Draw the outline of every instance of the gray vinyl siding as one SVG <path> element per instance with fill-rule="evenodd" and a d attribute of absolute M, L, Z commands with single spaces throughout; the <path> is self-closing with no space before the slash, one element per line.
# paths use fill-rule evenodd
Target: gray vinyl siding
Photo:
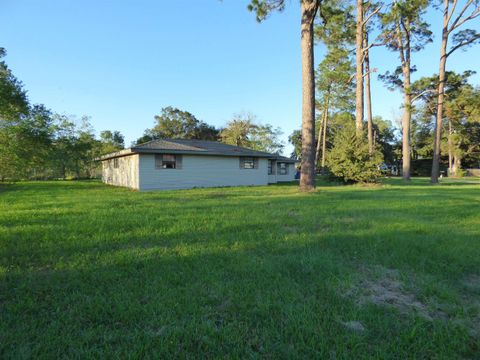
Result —
<path fill-rule="evenodd" d="M 267 158 L 258 158 L 258 168 L 254 169 L 241 169 L 239 165 L 240 161 L 239 157 L 215 156 L 182 155 L 182 169 L 155 169 L 155 154 L 140 154 L 139 168 L 140 172 L 139 179 L 140 190 L 157 190 L 180 189 L 187 189 L 197 187 L 245 186 L 248 185 L 268 185 Z"/>
<path fill-rule="evenodd" d="M 125 156 L 102 161 L 102 181 L 105 183 L 117 186 L 122 186 L 134 189 L 139 189 L 139 157 L 138 153 L 133 155 Z M 114 161 L 118 160 L 118 168 L 114 168 Z"/>
<path fill-rule="evenodd" d="M 276 176 L 276 182 L 287 182 L 295 180 L 295 175 L 296 171 L 295 167 L 293 163 L 287 163 L 288 171 L 289 172 L 285 175 L 281 175 L 278 170 L 278 168 L 277 167 Z"/>

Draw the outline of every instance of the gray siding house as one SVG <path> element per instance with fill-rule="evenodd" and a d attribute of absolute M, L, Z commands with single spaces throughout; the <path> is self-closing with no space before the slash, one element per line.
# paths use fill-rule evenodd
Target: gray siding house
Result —
<path fill-rule="evenodd" d="M 186 189 L 198 187 L 211 187 L 261 185 L 294 180 L 295 174 L 294 160 L 273 154 L 225 144 L 213 141 L 174 139 L 161 139 L 152 141 L 124 150 L 101 157 L 102 167 L 102 179 L 104 183 L 140 190 L 155 190 Z"/>

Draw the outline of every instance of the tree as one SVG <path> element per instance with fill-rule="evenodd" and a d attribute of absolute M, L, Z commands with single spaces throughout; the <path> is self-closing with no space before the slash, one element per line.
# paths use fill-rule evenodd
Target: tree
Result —
<path fill-rule="evenodd" d="M 417 112 L 415 122 L 416 129 L 411 133 L 418 138 L 414 139 L 417 153 L 420 147 L 423 157 L 433 157 L 434 149 L 435 130 L 432 131 L 431 119 L 436 117 L 437 113 L 439 78 L 439 74 L 434 74 L 433 76 L 423 77 L 416 81 L 412 85 L 412 92 L 413 100 L 420 100 L 422 105 Z M 444 96 L 447 99 L 442 106 L 445 110 L 446 101 L 453 105 L 464 87 L 472 87 L 468 84 L 469 78 L 475 73 L 472 71 L 466 71 L 460 74 L 454 72 L 446 71 L 444 78 L 444 84 L 443 88 Z M 454 120 L 443 111 L 448 124 L 447 146 L 440 142 L 440 146 L 446 148 L 448 152 L 448 168 L 450 173 L 453 173 L 453 147 L 454 149 L 453 135 L 454 127 L 452 121 Z M 442 128 L 446 126 L 442 120 Z"/>
<path fill-rule="evenodd" d="M 356 34 L 355 38 L 356 50 L 356 94 L 355 92 L 356 100 L 356 128 L 357 136 L 361 136 L 363 131 L 364 111 L 364 68 L 363 64 L 364 30 L 364 0 L 356 0 L 357 17 L 356 18 Z"/>
<path fill-rule="evenodd" d="M 29 105 L 26 92 L 23 88 L 23 84 L 15 77 L 4 61 L 0 61 L 0 121 L 4 122 L 7 121 L 14 121 L 19 119 L 22 115 L 24 116 L 28 114 L 29 109 Z M 0 47 L 0 59 L 6 56 L 6 50 Z"/>
<path fill-rule="evenodd" d="M 452 146 L 452 167 L 451 171 L 453 176 L 460 176 L 461 173 L 463 160 L 468 157 L 480 152 L 480 88 L 475 88 L 468 83 L 460 88 L 455 97 L 447 97 L 445 104 L 445 112 L 451 124 L 451 135 L 450 135 Z"/>
<path fill-rule="evenodd" d="M 411 57 L 412 52 L 420 51 L 428 42 L 431 42 L 431 33 L 426 22 L 422 18 L 429 2 L 428 0 L 399 0 L 394 3 L 389 11 L 381 14 L 381 37 L 387 48 L 393 51 L 398 52 L 401 65 L 392 73 L 388 72 L 380 77 L 393 89 L 398 87 L 403 93 L 404 101 L 403 106 L 402 129 L 402 176 L 404 180 L 410 180 L 411 162 L 410 129 L 411 125 L 412 102 L 411 85 L 411 73 L 416 69 L 412 68 Z"/>
<path fill-rule="evenodd" d="M 256 123 L 256 117 L 252 114 L 247 113 L 245 114 L 238 114 L 229 122 L 227 124 L 225 128 L 221 130 L 220 135 L 221 142 L 232 145 L 250 148 L 255 150 L 274 153 L 280 153 L 284 146 L 279 138 L 283 132 L 278 128 L 274 128 L 271 124 L 261 125 Z"/>
<path fill-rule="evenodd" d="M 329 153 L 328 164 L 330 172 L 336 177 L 342 179 L 345 183 L 360 182 L 375 182 L 380 175 L 379 167 L 383 161 L 381 155 L 377 150 L 370 154 L 368 145 L 362 138 L 357 136 L 356 127 L 351 121 L 347 126 L 337 130 L 334 135 L 333 142 L 333 146 Z"/>
<path fill-rule="evenodd" d="M 443 0 L 443 17 L 442 40 L 440 50 L 439 81 L 438 86 L 437 114 L 436 114 L 434 146 L 431 180 L 432 183 L 438 183 L 440 156 L 441 152 L 440 147 L 442 127 L 444 112 L 444 92 L 446 77 L 446 66 L 447 58 L 459 49 L 463 49 L 479 41 L 480 35 L 476 30 L 468 29 L 457 31 L 463 24 L 480 16 L 480 2 L 477 0 L 467 0 L 459 12 L 453 17 L 459 0 Z M 447 52 L 448 41 L 452 34 L 454 46 Z M 450 9 L 450 2 L 452 5 Z"/>
<path fill-rule="evenodd" d="M 251 148 L 255 150 L 279 154 L 281 153 L 284 147 L 283 143 L 280 139 L 282 132 L 279 127 L 275 128 L 269 124 L 264 125 L 258 125 L 254 126 L 251 130 L 251 141 L 252 145 Z"/>
<path fill-rule="evenodd" d="M 291 154 L 291 158 L 298 160 L 302 159 L 301 158 L 301 151 L 302 147 L 301 138 L 301 130 L 294 130 L 290 136 L 289 134 L 288 140 L 293 146 L 294 148 Z"/>
<path fill-rule="evenodd" d="M 236 114 L 232 120 L 227 123 L 226 127 L 221 130 L 219 136 L 221 142 L 232 145 L 243 147 L 247 147 L 251 146 L 249 137 L 251 130 L 254 125 L 255 115 L 248 113 L 243 113 L 241 114 Z"/>
<path fill-rule="evenodd" d="M 362 55 L 363 53 L 363 66 L 365 82 L 365 101 L 367 117 L 367 136 L 370 154 L 374 152 L 374 137 L 373 133 L 374 129 L 371 93 L 371 72 L 377 71 L 370 68 L 370 48 L 374 46 L 378 46 L 383 44 L 369 43 L 369 34 L 370 30 L 369 22 L 373 20 L 381 9 L 383 5 L 374 3 L 369 0 L 364 7 L 365 17 L 363 21 L 363 27 L 364 29 Z M 362 126 L 356 128 L 360 130 Z"/>
<path fill-rule="evenodd" d="M 118 151 L 124 149 L 125 144 L 124 143 L 124 137 L 119 131 L 115 131 L 105 130 L 100 133 L 101 153 L 106 154 Z"/>
<path fill-rule="evenodd" d="M 339 111 L 351 111 L 354 97 L 352 79 L 352 74 L 354 70 L 349 46 L 353 44 L 354 32 L 354 22 L 351 13 L 351 7 L 341 2 L 326 2 L 322 7 L 322 14 L 327 20 L 315 26 L 315 36 L 327 46 L 327 53 L 318 66 L 316 74 L 317 107 L 321 112 L 320 119 L 317 123 L 318 133 L 316 144 L 316 154 L 315 159 L 316 169 L 321 164 L 322 172 L 325 167 L 325 160 L 329 117 Z"/>
<path fill-rule="evenodd" d="M 210 140 L 215 141 L 218 139 L 218 130 L 202 121 L 198 119 L 191 113 L 170 106 L 162 109 L 160 115 L 155 115 L 156 124 L 153 128 L 145 130 L 144 134 L 141 138 L 137 140 L 137 144 L 148 141 L 163 138 L 188 139 Z"/>
<path fill-rule="evenodd" d="M 300 189 L 303 191 L 310 191 L 314 189 L 315 185 L 315 145 L 314 141 L 315 135 L 315 90 L 314 67 L 314 21 L 322 0 L 301 0 L 301 45 L 302 67 L 302 147 L 301 168 Z M 248 9 L 256 13 L 256 17 L 259 22 L 263 21 L 274 11 L 282 11 L 285 7 L 285 0 L 251 0 Z"/>

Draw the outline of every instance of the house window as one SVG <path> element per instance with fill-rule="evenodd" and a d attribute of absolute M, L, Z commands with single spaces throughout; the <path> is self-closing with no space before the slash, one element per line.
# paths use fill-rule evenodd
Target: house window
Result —
<path fill-rule="evenodd" d="M 272 175 L 275 174 L 275 165 L 274 167 L 275 163 L 274 160 L 268 160 L 268 175 Z"/>
<path fill-rule="evenodd" d="M 288 173 L 288 165 L 289 164 L 281 162 L 283 163 L 278 163 L 278 174 L 281 175 L 287 175 Z"/>
<path fill-rule="evenodd" d="M 118 158 L 114 158 L 113 161 L 113 166 L 115 169 L 119 168 L 119 160 Z"/>
<path fill-rule="evenodd" d="M 251 157 L 241 157 L 240 160 L 240 168 L 243 169 L 257 169 L 258 167 L 258 159 Z"/>
<path fill-rule="evenodd" d="M 158 169 L 181 169 L 182 165 L 182 156 L 180 155 L 166 154 L 156 154 L 155 157 L 155 168 Z"/>

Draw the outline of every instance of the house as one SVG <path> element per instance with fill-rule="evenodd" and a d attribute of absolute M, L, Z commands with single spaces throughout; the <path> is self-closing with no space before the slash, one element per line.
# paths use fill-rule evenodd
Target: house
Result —
<path fill-rule="evenodd" d="M 198 187 L 212 187 L 254 185 L 265 185 L 278 182 L 294 180 L 296 170 L 294 166 L 295 160 L 273 154 L 225 144 L 213 141 L 176 139 L 162 139 L 152 141 L 124 150 L 101 157 L 102 167 L 102 181 L 108 184 L 142 190 L 188 189 Z"/>

